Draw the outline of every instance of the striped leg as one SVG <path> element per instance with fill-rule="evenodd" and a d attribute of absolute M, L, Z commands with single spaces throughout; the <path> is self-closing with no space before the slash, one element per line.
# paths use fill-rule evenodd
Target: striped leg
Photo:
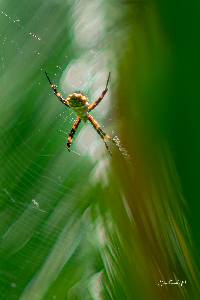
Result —
<path fill-rule="evenodd" d="M 52 89 L 54 92 L 54 93 L 58 98 L 61 102 L 67 106 L 69 106 L 66 102 L 65 98 L 57 91 L 56 87 L 51 81 L 46 71 L 45 72 L 46 76 L 50 84 Z"/>
<path fill-rule="evenodd" d="M 70 147 L 72 143 L 73 137 L 76 132 L 77 129 L 81 121 L 80 117 L 78 117 L 74 123 L 72 128 L 69 134 L 68 138 L 67 147 L 68 151 L 70 151 Z"/>
<path fill-rule="evenodd" d="M 111 153 L 107 144 L 105 140 L 106 139 L 110 139 L 112 140 L 110 136 L 105 133 L 101 128 L 99 124 L 92 116 L 88 114 L 88 119 L 94 128 L 103 140 L 106 147 L 106 148 L 110 154 L 111 154 Z"/>
<path fill-rule="evenodd" d="M 90 105 L 89 104 L 88 111 L 94 110 L 93 109 L 101 102 L 108 90 L 108 85 L 110 78 L 110 71 L 109 73 L 105 89 L 103 91 L 100 97 Z"/>

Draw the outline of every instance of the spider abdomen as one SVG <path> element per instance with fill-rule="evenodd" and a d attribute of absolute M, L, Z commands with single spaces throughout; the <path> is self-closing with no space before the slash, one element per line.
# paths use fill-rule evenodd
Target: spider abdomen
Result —
<path fill-rule="evenodd" d="M 82 120 L 87 120 L 88 105 L 89 105 L 87 97 L 80 93 L 74 93 L 70 95 L 69 95 L 67 99 L 66 100 L 68 104 L 76 113 Z"/>

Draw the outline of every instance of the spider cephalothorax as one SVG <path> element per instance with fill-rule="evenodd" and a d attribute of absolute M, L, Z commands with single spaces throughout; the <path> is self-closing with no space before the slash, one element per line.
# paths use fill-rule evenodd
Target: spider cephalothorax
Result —
<path fill-rule="evenodd" d="M 57 90 L 56 86 L 52 83 L 47 73 L 45 71 L 45 73 L 50 84 L 52 89 L 53 89 L 54 93 L 62 103 L 68 107 L 69 107 L 75 111 L 78 117 L 77 118 L 73 125 L 68 137 L 67 148 L 70 152 L 70 145 L 71 147 L 73 137 L 82 119 L 85 123 L 88 119 L 93 126 L 97 132 L 103 140 L 108 151 L 109 151 L 108 146 L 105 139 L 109 139 L 113 141 L 113 139 L 108 135 L 104 132 L 98 123 L 89 113 L 92 110 L 99 104 L 104 97 L 108 90 L 108 84 L 110 77 L 110 72 L 107 81 L 106 86 L 101 95 L 98 99 L 91 104 L 89 104 L 88 99 L 85 95 L 79 92 L 71 94 L 65 99 Z"/>

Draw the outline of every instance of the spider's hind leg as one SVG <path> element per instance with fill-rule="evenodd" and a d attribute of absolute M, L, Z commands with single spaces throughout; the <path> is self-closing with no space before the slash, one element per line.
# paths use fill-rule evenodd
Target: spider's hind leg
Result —
<path fill-rule="evenodd" d="M 81 121 L 80 117 L 78 117 L 74 123 L 72 128 L 69 134 L 68 138 L 67 147 L 68 151 L 70 151 L 70 149 L 72 142 L 74 134 L 75 134 L 78 127 Z"/>
<path fill-rule="evenodd" d="M 88 114 L 88 119 L 94 128 L 100 136 L 102 139 L 104 143 L 107 150 L 110 154 L 111 156 L 111 152 L 109 148 L 107 142 L 106 144 L 106 139 L 112 140 L 112 138 L 103 131 L 99 124 L 92 116 Z"/>

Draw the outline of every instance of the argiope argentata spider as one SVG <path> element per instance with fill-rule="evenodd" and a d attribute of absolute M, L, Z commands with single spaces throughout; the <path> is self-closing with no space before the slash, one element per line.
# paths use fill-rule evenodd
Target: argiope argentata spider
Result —
<path fill-rule="evenodd" d="M 45 72 L 46 76 L 49 82 L 54 93 L 62 103 L 68 107 L 73 109 L 77 115 L 77 118 L 73 125 L 68 137 L 67 148 L 69 152 L 72 142 L 74 136 L 76 132 L 81 121 L 82 119 L 85 123 L 88 119 L 89 121 L 100 136 L 104 142 L 106 149 L 110 152 L 108 146 L 106 142 L 106 139 L 114 142 L 114 140 L 108 135 L 103 131 L 99 124 L 89 113 L 91 111 L 96 108 L 96 107 L 102 100 L 106 94 L 108 90 L 108 85 L 110 78 L 110 71 L 109 73 L 106 84 L 105 88 L 102 92 L 98 99 L 91 104 L 89 104 L 88 99 L 85 95 L 79 92 L 71 94 L 65 99 L 62 95 L 57 89 L 55 84 L 52 83 L 46 71 Z"/>

